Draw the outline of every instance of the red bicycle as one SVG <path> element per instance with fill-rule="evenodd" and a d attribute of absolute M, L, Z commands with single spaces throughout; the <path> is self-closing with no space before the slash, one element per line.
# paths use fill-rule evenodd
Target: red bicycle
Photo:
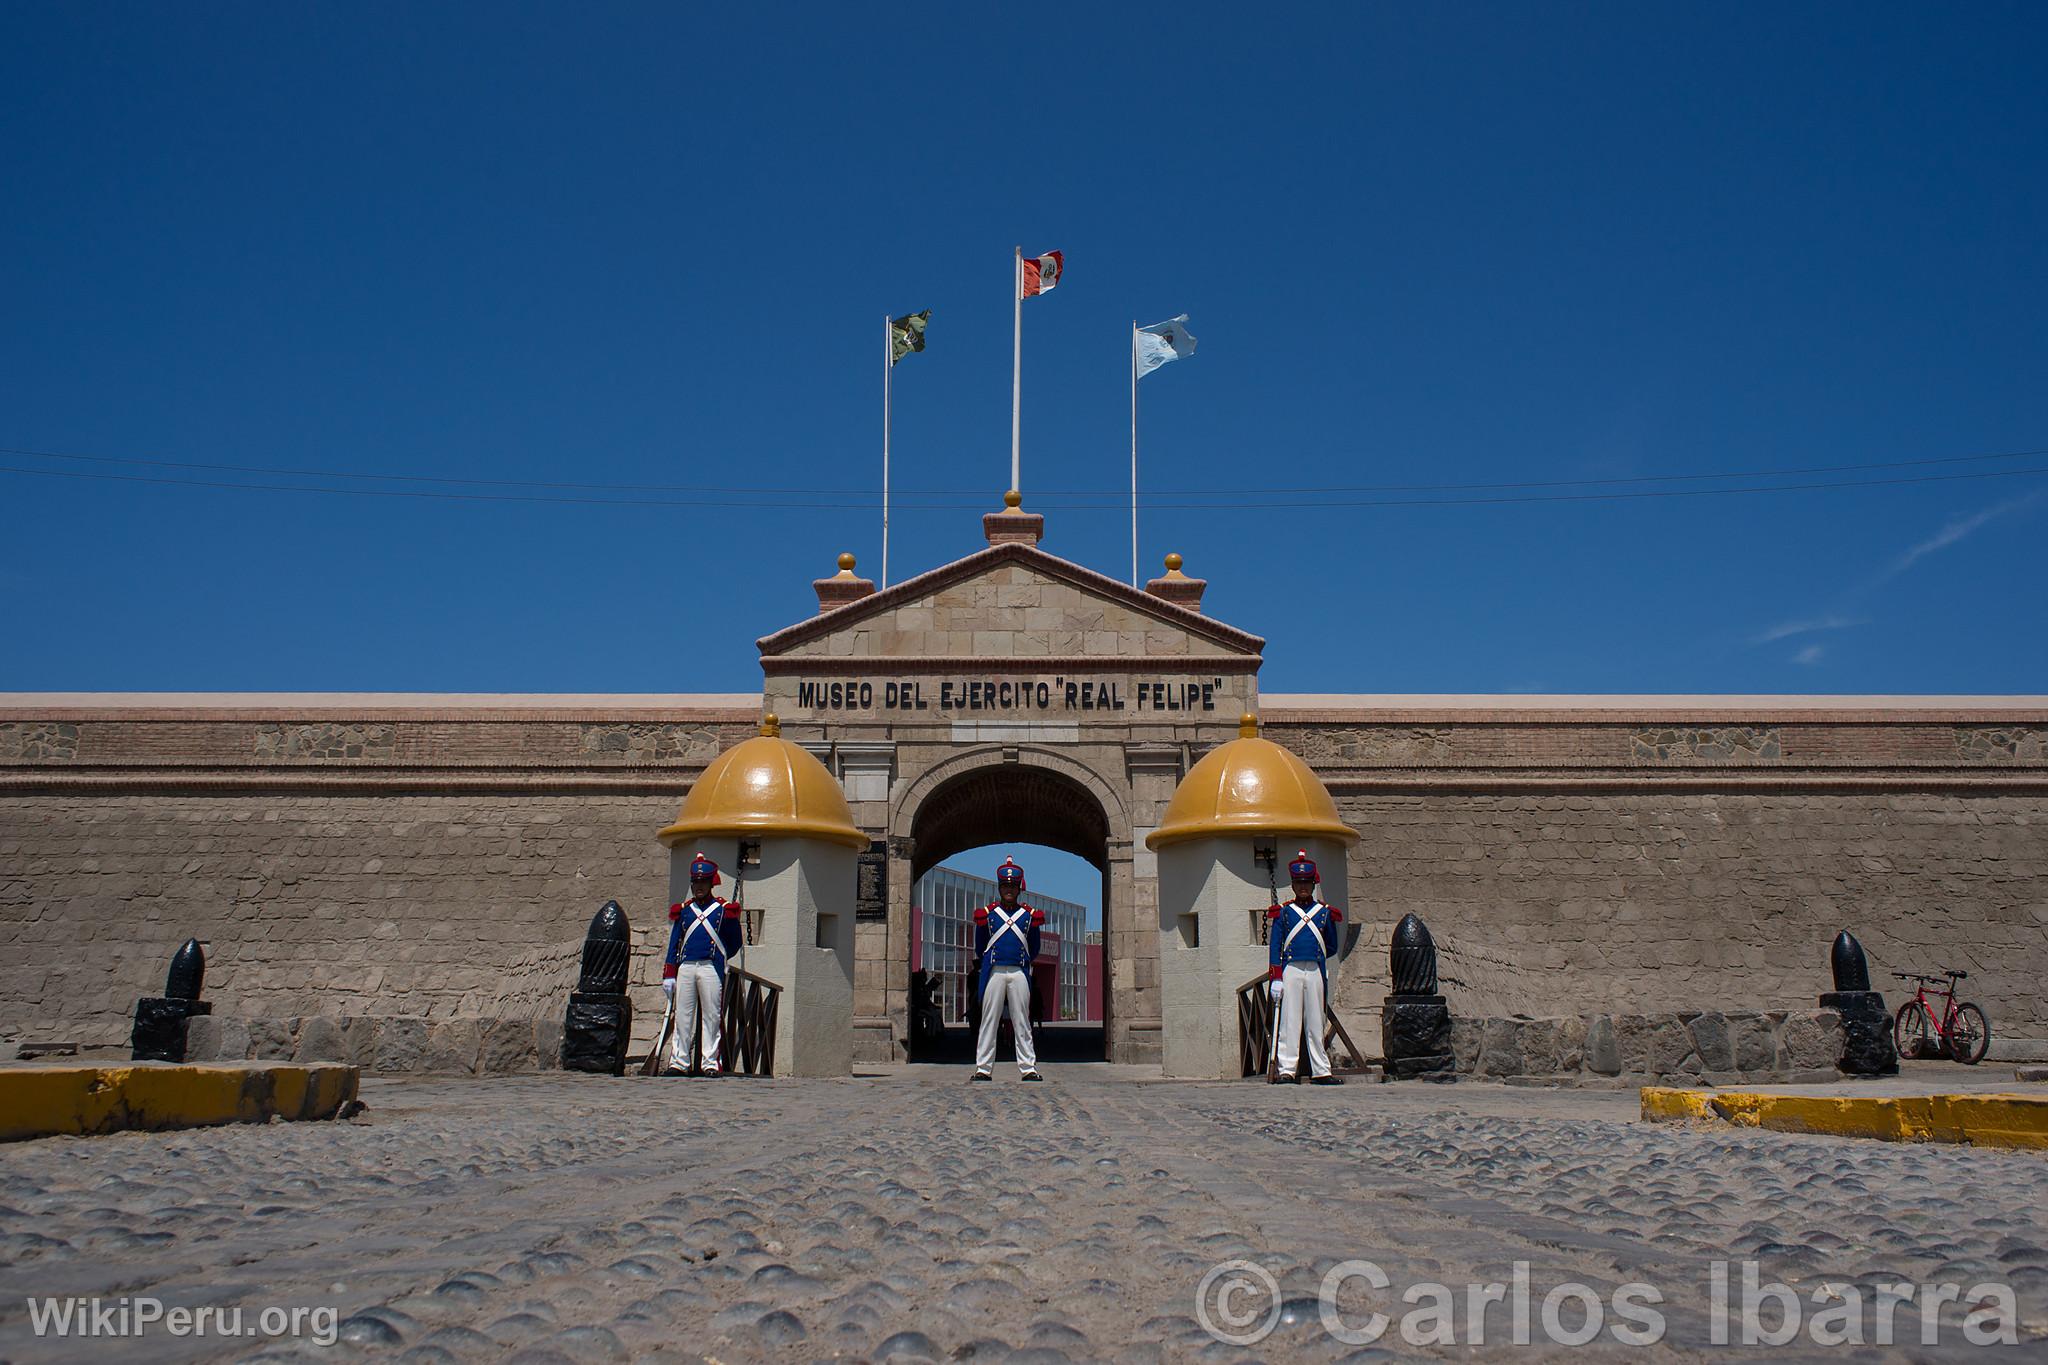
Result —
<path fill-rule="evenodd" d="M 1895 1020 L 1895 1044 L 1901 1058 L 1937 1057 L 1945 1053 L 1957 1062 L 1974 1065 L 1984 1057 L 1990 1040 L 1990 1028 L 1983 1010 L 1974 1003 L 1956 1003 L 1954 983 L 1967 978 L 1967 972 L 1944 969 L 1945 985 L 1936 986 L 1937 978 L 1922 974 L 1894 972 L 1896 978 L 1918 983 L 1915 997 L 1898 1007 Z M 1930 985 L 1944 999 L 1938 1016 L 1930 996 Z"/>

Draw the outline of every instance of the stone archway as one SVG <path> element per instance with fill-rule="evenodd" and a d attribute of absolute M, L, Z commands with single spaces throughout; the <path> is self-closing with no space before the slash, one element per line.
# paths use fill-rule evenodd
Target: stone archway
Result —
<path fill-rule="evenodd" d="M 1108 816 L 1086 790 L 1069 777 L 1049 768 L 1005 764 L 972 770 L 945 781 L 920 804 L 911 821 L 913 880 L 946 858 L 969 848 L 1005 842 L 1036 843 L 1078 856 L 1104 870 L 1109 833 Z"/>
<path fill-rule="evenodd" d="M 924 773 L 903 792 L 892 813 L 891 842 L 903 864 L 906 911 L 909 890 L 923 875 L 949 857 L 969 849 L 1000 843 L 1033 843 L 1073 855 L 1094 866 L 1100 874 L 1104 972 L 1109 972 L 1120 919 L 1127 918 L 1131 843 L 1123 796 L 1091 769 L 1052 751 L 995 747 L 958 753 Z M 909 999 L 910 949 L 908 932 L 890 937 L 889 984 L 892 999 Z M 1116 990 L 1113 976 L 1103 988 L 1103 1049 L 1105 1058 L 1115 1057 Z"/>

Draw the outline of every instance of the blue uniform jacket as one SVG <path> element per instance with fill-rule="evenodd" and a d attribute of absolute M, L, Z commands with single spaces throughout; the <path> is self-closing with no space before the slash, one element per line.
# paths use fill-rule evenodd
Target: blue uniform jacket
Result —
<path fill-rule="evenodd" d="M 1290 902 L 1269 906 L 1269 973 L 1272 980 L 1279 980 L 1287 963 L 1314 963 L 1327 979 L 1326 961 L 1335 939 L 1336 927 L 1343 917 L 1340 909 L 1317 901 L 1310 915 L 1311 926 L 1294 933 L 1298 918 L 1295 911 L 1296 902 Z M 1286 942 L 1292 932 L 1292 944 Z"/>
<path fill-rule="evenodd" d="M 996 966 L 1017 966 L 1029 970 L 1040 951 L 1043 913 L 1021 902 L 1017 910 L 1024 915 L 1015 931 L 1003 932 L 996 916 L 1012 914 L 996 902 L 975 911 L 975 953 L 980 964 L 978 993 L 985 993 L 992 972 Z M 1019 944 L 1019 930 L 1024 935 L 1024 942 Z"/>
<path fill-rule="evenodd" d="M 714 896 L 714 910 L 705 924 L 696 924 L 695 902 L 675 903 L 670 908 L 672 929 L 664 961 L 664 979 L 676 977 L 679 962 L 711 961 L 721 981 L 725 974 L 727 956 L 738 952 L 741 938 L 740 908 Z"/>

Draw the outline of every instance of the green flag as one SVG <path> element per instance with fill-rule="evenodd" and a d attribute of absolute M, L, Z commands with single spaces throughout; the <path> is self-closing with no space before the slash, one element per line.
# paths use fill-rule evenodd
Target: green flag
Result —
<path fill-rule="evenodd" d="M 928 310 L 895 319 L 889 325 L 890 341 L 890 361 L 892 365 L 911 352 L 921 352 L 925 347 L 925 334 L 930 315 Z"/>

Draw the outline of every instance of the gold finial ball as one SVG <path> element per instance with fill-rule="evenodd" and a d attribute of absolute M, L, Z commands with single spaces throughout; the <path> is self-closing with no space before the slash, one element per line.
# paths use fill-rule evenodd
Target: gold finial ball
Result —
<path fill-rule="evenodd" d="M 1014 510 L 1021 506 L 1022 496 L 1020 491 L 1014 489 L 1004 492 L 1003 501 L 1007 509 Z"/>
<path fill-rule="evenodd" d="M 1258 737 L 1259 724 L 1257 716 L 1253 713 L 1248 712 L 1241 715 L 1239 724 L 1240 738 L 1254 738 Z"/>
<path fill-rule="evenodd" d="M 839 554 L 837 560 L 838 568 L 842 571 L 851 572 L 856 564 L 856 558 L 854 554 L 848 552 Z"/>
<path fill-rule="evenodd" d="M 770 712 L 763 717 L 759 733 L 764 737 L 779 738 L 779 718 L 776 713 Z"/>
<path fill-rule="evenodd" d="M 1177 553 L 1168 553 L 1164 559 L 1164 566 L 1168 572 L 1177 572 L 1181 570 L 1184 561 L 1182 556 Z"/>

